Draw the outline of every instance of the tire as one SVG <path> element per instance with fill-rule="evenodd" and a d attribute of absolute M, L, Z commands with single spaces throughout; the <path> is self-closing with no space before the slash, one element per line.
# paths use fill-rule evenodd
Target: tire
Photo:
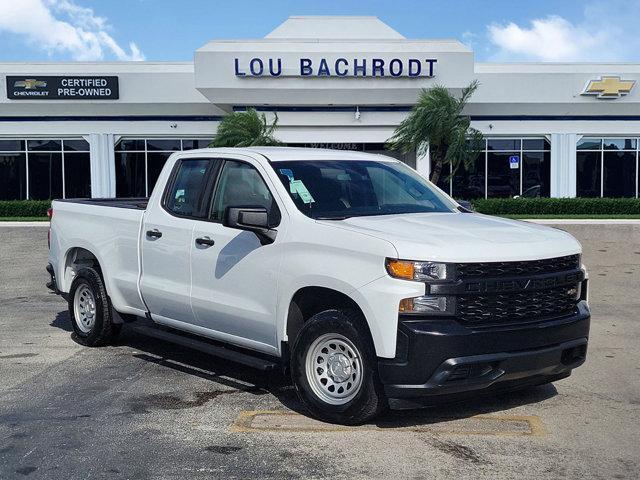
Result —
<path fill-rule="evenodd" d="M 102 279 L 99 273 L 93 268 L 82 268 L 77 273 L 71 285 L 68 300 L 69 311 L 76 340 L 83 345 L 91 347 L 105 346 L 112 343 L 117 338 L 122 325 L 114 323 L 109 299 Z"/>
<path fill-rule="evenodd" d="M 386 401 L 377 371 L 377 360 L 373 343 L 364 320 L 359 312 L 352 310 L 326 310 L 315 315 L 305 322 L 295 341 L 291 357 L 291 373 L 293 383 L 302 402 L 313 416 L 326 422 L 348 425 L 361 424 L 374 418 L 386 408 Z"/>

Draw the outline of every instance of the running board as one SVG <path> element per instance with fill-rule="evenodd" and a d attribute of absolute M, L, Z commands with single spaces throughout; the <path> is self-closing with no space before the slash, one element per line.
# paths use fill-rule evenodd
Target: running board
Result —
<path fill-rule="evenodd" d="M 194 350 L 241 364 L 263 371 L 273 370 L 280 367 L 278 362 L 274 360 L 269 360 L 256 354 L 254 355 L 211 343 L 204 340 L 200 340 L 187 336 L 150 326 L 140 325 L 133 327 L 133 330 L 142 335 L 148 336 L 175 344 Z"/>

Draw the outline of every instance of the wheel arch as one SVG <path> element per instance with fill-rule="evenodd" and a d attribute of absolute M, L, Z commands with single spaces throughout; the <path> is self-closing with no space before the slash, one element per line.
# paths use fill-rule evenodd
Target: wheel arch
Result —
<path fill-rule="evenodd" d="M 330 309 L 351 309 L 357 311 L 360 315 L 363 328 L 366 328 L 369 337 L 373 339 L 371 328 L 364 311 L 355 299 L 343 292 L 331 288 L 320 286 L 306 286 L 298 289 L 292 296 L 289 303 L 286 321 L 285 333 L 290 347 L 293 345 L 304 323 L 317 313 Z"/>

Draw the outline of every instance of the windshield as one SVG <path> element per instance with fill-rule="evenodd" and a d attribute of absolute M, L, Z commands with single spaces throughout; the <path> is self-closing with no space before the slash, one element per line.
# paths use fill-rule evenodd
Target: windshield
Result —
<path fill-rule="evenodd" d="M 276 162 L 272 164 L 283 184 L 300 211 L 313 219 L 343 219 L 348 217 L 413 213 L 454 212 L 454 204 L 409 167 L 399 162 L 353 161 L 326 160 L 324 161 L 290 161 Z"/>

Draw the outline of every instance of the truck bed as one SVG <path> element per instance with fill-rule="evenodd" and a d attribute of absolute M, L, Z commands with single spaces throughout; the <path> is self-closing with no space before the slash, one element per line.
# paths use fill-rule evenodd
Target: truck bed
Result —
<path fill-rule="evenodd" d="M 56 200 L 57 202 L 85 204 L 110 207 L 131 209 L 142 210 L 146 210 L 148 202 L 148 198 L 142 197 L 133 197 L 131 198 L 86 198 L 66 199 Z"/>

